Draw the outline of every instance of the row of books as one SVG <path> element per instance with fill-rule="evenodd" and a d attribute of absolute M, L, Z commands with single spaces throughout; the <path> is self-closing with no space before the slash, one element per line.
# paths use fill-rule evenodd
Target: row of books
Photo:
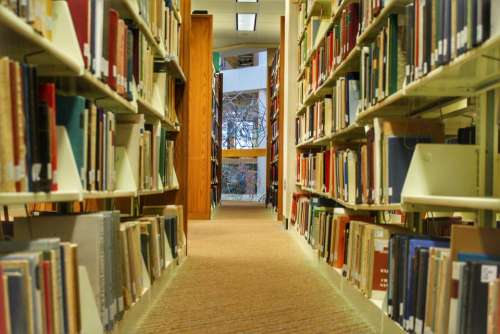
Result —
<path fill-rule="evenodd" d="M 152 0 L 154 1 L 139 0 L 139 13 L 148 24 L 151 31 L 156 41 L 160 43 L 164 44 L 167 54 L 178 56 L 178 38 L 180 21 L 178 22 L 175 12 L 179 7 L 178 1 L 164 0 Z"/>
<path fill-rule="evenodd" d="M 72 280 L 67 290 L 54 290 L 58 299 L 52 303 L 42 305 L 30 303 L 29 308 L 32 312 L 19 313 L 23 321 L 16 321 L 16 326 L 34 326 L 40 323 L 41 315 L 49 316 L 43 308 L 49 305 L 57 312 L 58 316 L 49 318 L 53 331 L 37 330 L 16 331 L 13 327 L 12 333 L 34 333 L 53 332 L 78 333 L 81 327 L 79 313 L 81 309 L 91 307 L 91 305 L 81 305 L 77 292 L 67 293 L 78 286 L 78 276 L 77 263 L 86 269 L 100 320 L 105 330 L 112 330 L 127 309 L 131 307 L 143 294 L 150 283 L 159 278 L 162 272 L 177 255 L 178 249 L 184 245 L 179 208 L 175 206 L 166 207 L 144 207 L 145 217 L 121 221 L 119 211 L 111 211 L 72 215 L 54 214 L 46 214 L 25 218 L 16 218 L 13 224 L 14 240 L 13 245 L 20 244 L 33 251 L 60 252 L 52 263 L 52 273 L 59 282 L 66 283 L 66 276 Z M 26 288 L 26 281 L 21 282 L 21 287 L 32 293 L 26 294 L 27 298 L 40 303 L 35 290 Z M 40 241 L 30 241 L 34 238 L 50 238 L 58 239 L 44 239 L 43 248 L 39 247 Z M 9 286 L 8 292 L 14 291 L 15 285 Z M 32 267 L 29 272 L 34 272 L 37 267 Z M 79 245 L 76 253 L 75 245 Z M 59 240 L 65 241 L 59 245 Z M 4 242 L 7 246 L 11 242 Z M 56 288 L 55 282 L 51 285 Z M 35 288 L 41 289 L 42 285 Z"/>
<path fill-rule="evenodd" d="M 332 71 L 337 68 L 348 55 L 355 46 L 358 33 L 359 23 L 359 4 L 354 2 L 347 5 L 339 17 L 338 21 L 334 23 L 331 29 L 326 33 L 325 37 L 321 40 L 312 57 L 312 61 L 309 79 L 312 91 L 316 90 L 329 76 Z"/>
<path fill-rule="evenodd" d="M 437 67 L 445 64 L 471 49 L 481 44 L 490 37 L 500 33 L 500 25 L 494 15 L 500 11 L 500 4 L 496 1 L 483 0 L 475 1 L 459 0 L 461 1 L 443 0 L 441 1 L 413 1 L 406 6 L 407 25 L 406 34 L 407 49 L 406 60 L 406 84 L 418 79 Z"/>
<path fill-rule="evenodd" d="M 297 117 L 296 136 L 296 143 L 301 143 L 311 139 L 319 139 L 333 134 L 345 128 L 354 123 L 360 107 L 359 103 L 360 99 L 359 72 L 349 72 L 343 77 L 337 79 L 333 88 L 332 94 L 328 94 L 311 106 L 307 107 L 305 113 Z"/>
<path fill-rule="evenodd" d="M 82 0 L 84 1 L 68 1 L 69 6 L 80 48 L 86 68 L 91 71 L 94 75 L 129 100 L 133 100 L 134 85 L 137 86 L 138 96 L 150 101 L 153 93 L 153 79 L 154 51 L 144 34 L 141 33 L 135 22 L 120 18 L 119 12 L 112 7 L 112 2 L 100 0 L 96 1 Z M 140 13 L 150 24 L 153 34 L 159 42 L 163 37 L 168 38 L 165 44 L 172 47 L 178 56 L 178 42 L 169 39 L 178 39 L 178 24 L 177 20 L 166 7 L 165 1 L 157 0 L 152 2 L 144 3 L 140 8 Z M 175 33 L 170 31 L 174 29 Z"/>
<path fill-rule="evenodd" d="M 0 61 L 0 82 L 3 83 L 0 102 L 3 111 L 0 115 L 3 139 L 0 143 L 0 191 L 5 192 L 49 192 L 58 190 L 58 169 L 62 168 L 58 163 L 58 129 L 66 129 L 77 170 L 84 190 L 95 191 L 111 191 L 115 189 L 117 177 L 115 170 L 116 161 L 119 157 L 116 151 L 117 147 L 126 147 L 131 155 L 139 158 L 131 163 L 137 167 L 132 170 L 137 174 L 136 180 L 140 180 L 140 189 L 155 189 L 158 184 L 157 178 L 160 173 L 164 186 L 173 180 L 173 143 L 166 138 L 166 130 L 158 126 L 146 125 L 143 115 L 116 115 L 99 107 L 83 97 L 63 95 L 57 91 L 54 83 L 39 83 L 35 67 L 19 63 L 3 57 Z M 133 144 L 129 141 L 132 137 L 138 141 Z"/>
<path fill-rule="evenodd" d="M 5 6 L 33 27 L 33 29 L 45 37 L 50 40 L 52 39 L 53 13 L 52 1 L 48 0 L 39 0 L 26 2 L 21 0 L 0 0 L 0 5 Z"/>
<path fill-rule="evenodd" d="M 79 250 L 75 243 L 67 242 L 62 242 L 57 238 L 41 239 L 26 242 L 20 241 L 0 241 L 0 251 L 2 255 L 0 262 L 0 333 L 79 333 L 81 328 L 79 280 L 78 276 Z"/>
<path fill-rule="evenodd" d="M 464 222 L 458 217 L 425 218 L 421 224 L 431 234 L 423 235 L 412 234 L 400 225 L 374 224 L 374 218 L 367 215 L 356 216 L 346 214 L 331 207 L 328 203 L 301 193 L 295 193 L 292 208 L 292 223 L 318 253 L 319 257 L 336 269 L 368 298 L 385 301 L 384 306 L 386 312 L 394 321 L 399 322 L 406 331 L 414 333 L 495 333 L 498 329 L 499 320 L 498 312 L 500 303 L 498 299 L 500 279 L 498 270 L 499 258 L 496 254 L 473 253 L 460 251 L 461 244 L 457 242 L 456 260 L 451 256 L 449 239 L 458 228 L 463 228 Z M 475 227 L 465 227 L 471 229 L 480 229 Z"/>
<path fill-rule="evenodd" d="M 349 203 L 380 204 L 399 203 L 401 199 L 401 192 L 415 147 L 419 143 L 440 143 L 444 141 L 444 132 L 442 124 L 436 121 L 420 120 L 387 120 L 376 118 L 373 126 L 366 133 L 367 143 L 345 146 L 335 146 L 323 151 L 301 153 L 297 155 L 297 182 L 306 187 L 325 193 Z"/>
<path fill-rule="evenodd" d="M 405 63 L 407 52 L 405 43 L 406 19 L 404 15 L 392 14 L 387 19 L 384 25 L 372 42 L 362 48 L 361 63 L 361 103 L 364 109 L 381 101 L 401 89 L 404 83 L 405 75 Z"/>
<path fill-rule="evenodd" d="M 147 124 L 143 114 L 132 114 L 130 115 L 122 114 L 117 116 L 117 131 L 120 135 L 116 137 L 116 146 L 124 147 L 129 156 L 133 175 L 136 182 L 138 190 L 161 190 L 161 187 L 165 188 L 173 186 L 174 178 L 174 142 L 168 139 L 167 131 L 158 124 Z M 117 161 L 120 156 L 116 156 Z"/>

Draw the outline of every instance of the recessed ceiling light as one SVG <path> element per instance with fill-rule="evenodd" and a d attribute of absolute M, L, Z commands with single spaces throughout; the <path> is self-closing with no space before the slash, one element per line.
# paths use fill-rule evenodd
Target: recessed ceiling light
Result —
<path fill-rule="evenodd" d="M 255 13 L 237 13 L 236 16 L 236 30 L 241 31 L 255 31 L 257 14 Z"/>
<path fill-rule="evenodd" d="M 259 1 L 257 0 L 236 0 L 236 2 L 243 3 L 256 3 Z"/>

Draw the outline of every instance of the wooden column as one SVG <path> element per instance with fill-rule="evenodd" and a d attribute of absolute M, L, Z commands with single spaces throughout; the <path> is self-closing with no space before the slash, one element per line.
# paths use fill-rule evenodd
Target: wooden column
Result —
<path fill-rule="evenodd" d="M 210 203 L 211 173 L 211 132 L 212 84 L 212 25 L 213 21 L 211 15 L 192 15 L 191 18 L 189 75 L 191 79 L 189 86 L 189 112 L 188 155 L 188 178 L 187 182 L 189 191 L 187 196 L 188 208 L 188 219 L 210 219 L 211 208 Z"/>

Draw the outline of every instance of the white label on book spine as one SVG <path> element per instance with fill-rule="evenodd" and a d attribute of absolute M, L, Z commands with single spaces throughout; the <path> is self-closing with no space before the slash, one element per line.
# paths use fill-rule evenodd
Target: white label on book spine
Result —
<path fill-rule="evenodd" d="M 448 48 L 446 47 L 448 44 L 448 40 L 449 39 L 445 38 L 443 44 L 443 55 L 446 57 L 448 54 Z"/>
<path fill-rule="evenodd" d="M 18 165 L 14 167 L 15 179 L 15 181 L 20 181 L 25 175 L 23 166 L 19 165 Z"/>
<path fill-rule="evenodd" d="M 408 329 L 411 331 L 414 330 L 414 320 L 415 322 L 414 316 L 410 316 L 410 318 L 407 325 L 408 325 Z"/>
<path fill-rule="evenodd" d="M 438 56 L 444 55 L 443 54 L 443 42 L 441 39 L 438 43 Z"/>
<path fill-rule="evenodd" d="M 83 53 L 85 57 L 90 58 L 91 58 L 90 45 L 88 43 L 84 43 L 83 48 Z"/>
<path fill-rule="evenodd" d="M 95 172 L 94 170 L 90 170 L 89 173 L 89 182 L 91 183 L 95 182 Z"/>
<path fill-rule="evenodd" d="M 484 283 L 488 283 L 496 279 L 497 277 L 497 266 L 495 265 L 482 265 L 481 268 L 481 282 Z"/>
<path fill-rule="evenodd" d="M 383 240 L 378 239 L 374 241 L 374 248 L 375 252 L 383 252 L 387 244 L 387 242 Z"/>
<path fill-rule="evenodd" d="M 399 309 L 399 315 L 402 316 L 404 311 L 404 306 L 403 302 L 400 302 Z"/>
<path fill-rule="evenodd" d="M 483 26 L 482 24 L 478 24 L 477 28 L 477 32 L 476 37 L 477 41 L 482 41 L 483 37 Z"/>
<path fill-rule="evenodd" d="M 424 334 L 433 334 L 433 332 L 430 327 L 428 327 L 426 326 L 424 330 Z"/>
<path fill-rule="evenodd" d="M 8 180 L 15 180 L 15 168 L 13 163 L 8 163 L 6 167 L 7 167 L 6 170 Z"/>
<path fill-rule="evenodd" d="M 36 163 L 32 164 L 32 180 L 36 182 L 40 181 L 41 177 L 40 179 L 41 167 L 42 167 L 40 163 Z"/>
<path fill-rule="evenodd" d="M 423 323 L 422 320 L 417 318 L 416 320 L 415 318 L 415 333 L 418 334 L 422 334 Z"/>

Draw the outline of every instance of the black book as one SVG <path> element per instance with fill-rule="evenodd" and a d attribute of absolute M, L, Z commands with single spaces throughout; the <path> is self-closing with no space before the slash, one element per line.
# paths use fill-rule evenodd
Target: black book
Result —
<path fill-rule="evenodd" d="M 466 292 L 462 296 L 462 300 L 460 301 L 461 309 L 459 310 L 460 320 L 460 329 L 459 333 L 464 334 L 466 333 L 467 325 L 467 314 L 469 306 L 470 285 L 469 278 L 471 270 L 470 263 L 466 263 L 463 268 L 463 276 L 460 282 L 460 286 L 459 291 L 463 291 Z"/>
<path fill-rule="evenodd" d="M 387 313 L 390 318 L 393 319 L 393 311 L 394 307 L 393 304 L 395 281 L 396 270 L 395 270 L 397 254 L 395 250 L 396 239 L 396 235 L 392 235 L 389 240 L 388 255 L 388 276 L 387 299 Z"/>
<path fill-rule="evenodd" d="M 423 7 L 423 28 L 422 26 L 423 32 L 424 42 L 422 46 L 423 48 L 424 61 L 423 72 L 425 74 L 430 71 L 431 66 L 432 48 L 432 28 L 431 30 L 432 22 L 432 3 L 429 1 L 425 1 Z"/>
<path fill-rule="evenodd" d="M 36 166 L 40 166 L 42 162 L 40 147 L 41 141 L 39 138 L 38 129 L 40 125 L 38 117 L 39 111 L 37 107 L 38 95 L 38 87 L 37 72 L 36 68 L 32 66 L 27 66 L 27 84 L 25 86 L 28 102 L 27 106 L 29 114 L 29 118 L 27 121 L 30 132 L 30 136 L 31 164 L 28 166 L 31 185 L 31 191 L 35 192 L 42 191 L 40 169 Z M 48 150 L 48 146 L 44 147 Z M 45 106 L 47 108 L 46 103 Z"/>
<path fill-rule="evenodd" d="M 406 40 L 407 45 L 406 46 L 406 68 L 405 72 L 406 84 L 412 83 L 413 78 L 414 58 L 413 60 L 414 52 L 414 42 L 415 38 L 414 27 L 415 15 L 414 2 L 406 6 L 406 15 L 407 19 Z"/>
<path fill-rule="evenodd" d="M 418 258 L 417 281 L 416 303 L 415 316 L 415 324 L 414 331 L 418 333 L 423 333 L 424 331 L 425 312 L 426 302 L 427 278 L 428 269 L 429 251 L 427 248 L 420 248 L 417 250 Z"/>
<path fill-rule="evenodd" d="M 408 271 L 405 269 L 408 268 L 408 252 L 409 238 L 402 238 L 400 245 L 400 251 L 401 257 L 398 262 L 398 270 L 400 274 L 398 277 L 398 286 L 399 306 L 398 321 L 405 329 L 404 322 L 405 318 L 404 315 L 404 311 L 406 307 L 406 303 L 408 298 L 406 293 L 407 289 L 406 289 L 408 277 Z"/>
<path fill-rule="evenodd" d="M 23 103 L 23 108 L 25 120 L 25 132 L 26 154 L 26 160 L 28 183 L 28 187 L 29 191 L 35 191 L 33 188 L 33 181 L 31 169 L 32 163 L 33 145 L 33 132 L 34 121 L 32 113 L 33 113 L 34 107 L 31 103 L 31 95 L 32 93 L 30 76 L 31 68 L 28 64 L 21 64 L 22 72 L 22 81 Z"/>
<path fill-rule="evenodd" d="M 443 42 L 443 63 L 446 63 L 445 64 L 449 62 L 451 58 L 451 0 L 443 0 L 444 4 L 444 16 L 443 20 L 444 24 L 443 33 L 444 37 Z"/>
<path fill-rule="evenodd" d="M 418 292 L 418 278 L 419 274 L 418 270 L 419 264 L 419 253 L 417 249 L 414 255 L 410 258 L 411 263 L 411 267 L 414 274 L 412 275 L 411 280 L 412 281 L 411 286 L 411 293 L 412 295 L 410 299 L 413 302 L 409 302 L 407 306 L 407 328 L 413 331 L 415 327 L 416 304 Z"/>
<path fill-rule="evenodd" d="M 33 170 L 38 168 L 35 166 L 40 166 L 39 173 L 35 172 L 34 180 L 38 185 L 38 191 L 50 192 L 52 181 L 50 176 L 51 172 L 51 167 L 50 132 L 50 112 L 49 107 L 45 101 L 39 101 L 37 107 L 37 126 L 36 124 L 37 141 L 40 146 L 38 147 L 40 164 L 31 166 Z"/>
<path fill-rule="evenodd" d="M 488 283 L 492 280 L 496 280 L 500 271 L 500 263 L 491 261 L 467 263 L 468 267 L 470 264 L 469 286 L 468 293 L 468 302 L 469 306 L 467 310 L 466 331 L 467 334 L 483 333 L 487 332 L 488 295 L 489 285 Z"/>

